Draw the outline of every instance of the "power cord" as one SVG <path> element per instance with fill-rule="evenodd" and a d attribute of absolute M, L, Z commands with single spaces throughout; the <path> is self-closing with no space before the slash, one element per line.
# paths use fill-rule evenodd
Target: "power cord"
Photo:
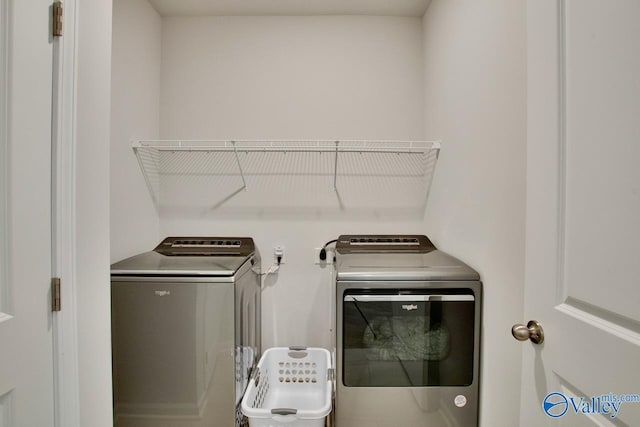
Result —
<path fill-rule="evenodd" d="M 327 252 L 326 250 L 327 246 L 333 243 L 336 243 L 338 239 L 333 239 L 335 240 L 330 240 L 329 242 L 325 243 L 320 251 L 319 255 L 319 259 L 322 261 L 326 261 L 327 256 Z"/>

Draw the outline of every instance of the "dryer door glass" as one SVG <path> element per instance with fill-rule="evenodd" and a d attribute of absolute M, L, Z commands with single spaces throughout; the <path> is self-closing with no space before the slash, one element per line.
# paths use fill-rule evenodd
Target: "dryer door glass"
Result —
<path fill-rule="evenodd" d="M 378 292 L 353 289 L 346 292 L 343 297 L 343 382 L 345 386 L 359 387 L 464 386 L 471 385 L 473 377 L 474 319 L 475 301 L 473 293 L 469 289 L 423 291 L 396 289 L 388 289 Z"/>

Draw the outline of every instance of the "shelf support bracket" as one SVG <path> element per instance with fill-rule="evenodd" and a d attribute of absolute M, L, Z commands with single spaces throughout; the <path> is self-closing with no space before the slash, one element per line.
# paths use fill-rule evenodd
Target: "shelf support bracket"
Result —
<path fill-rule="evenodd" d="M 247 191 L 247 187 L 245 178 L 242 167 L 237 150 L 235 141 L 231 141 L 231 143 L 233 147 L 234 152 L 236 161 L 240 172 L 241 178 L 243 182 L 243 188 L 246 192 Z"/>
<path fill-rule="evenodd" d="M 335 156 L 334 171 L 334 175 L 333 188 L 336 193 L 337 191 L 337 173 L 338 157 L 338 153 L 339 141 L 335 141 Z"/>
<path fill-rule="evenodd" d="M 144 162 L 142 156 L 144 146 L 139 143 L 133 143 L 133 150 L 145 181 L 147 188 L 149 192 L 154 205 L 158 210 L 159 206 L 159 200 L 160 194 L 154 187 L 149 176 L 150 172 Z M 158 165 L 152 160 L 156 171 L 160 170 Z M 152 149 L 147 151 L 153 151 Z"/>

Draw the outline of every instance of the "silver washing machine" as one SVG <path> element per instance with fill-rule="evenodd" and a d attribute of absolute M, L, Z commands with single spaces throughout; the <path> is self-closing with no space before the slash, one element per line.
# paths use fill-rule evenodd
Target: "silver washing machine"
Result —
<path fill-rule="evenodd" d="M 478 273 L 457 259 L 436 249 L 425 235 L 342 235 L 336 242 L 336 427 L 394 427 L 401 426 L 424 427 L 473 427 L 478 425 L 481 300 L 482 285 Z"/>
<path fill-rule="evenodd" d="M 168 237 L 152 251 L 126 259 L 111 266 L 112 346 L 114 426 L 231 427 L 242 424 L 239 405 L 252 370 L 259 359 L 261 350 L 260 258 L 252 238 L 184 237 Z"/>

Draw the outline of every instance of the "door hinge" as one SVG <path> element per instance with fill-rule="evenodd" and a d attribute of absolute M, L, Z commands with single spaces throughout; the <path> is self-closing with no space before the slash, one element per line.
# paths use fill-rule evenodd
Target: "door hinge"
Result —
<path fill-rule="evenodd" d="M 52 6 L 52 16 L 53 20 L 52 25 L 52 36 L 57 37 L 62 36 L 63 28 L 63 5 L 61 1 L 55 1 Z"/>
<path fill-rule="evenodd" d="M 52 311 L 57 312 L 61 311 L 61 279 L 55 276 L 52 280 L 51 290 L 52 300 Z"/>

